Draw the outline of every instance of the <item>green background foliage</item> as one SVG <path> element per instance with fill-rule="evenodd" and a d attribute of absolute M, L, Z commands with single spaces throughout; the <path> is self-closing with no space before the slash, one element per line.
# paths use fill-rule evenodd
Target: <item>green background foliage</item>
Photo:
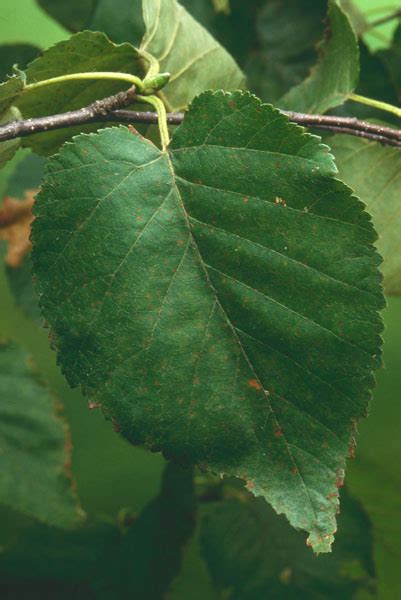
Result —
<path fill-rule="evenodd" d="M 110 433 L 110 425 L 97 410 L 89 411 L 79 392 L 70 390 L 55 365 L 55 354 L 49 350 L 46 330 L 39 331 L 35 324 L 27 318 L 15 304 L 7 283 L 6 275 L 3 271 L 0 275 L 0 336 L 11 336 L 32 355 L 44 375 L 65 405 L 65 414 L 70 424 L 75 444 L 73 452 L 72 469 L 78 485 L 82 507 L 96 517 L 113 519 L 123 505 L 137 514 L 157 496 L 165 461 L 159 456 L 131 446 L 121 436 Z M 385 314 L 385 369 L 380 372 L 369 419 L 361 424 L 356 459 L 348 464 L 349 490 L 363 506 L 372 524 L 374 545 L 373 550 L 377 574 L 379 600 L 393 600 L 401 595 L 399 568 L 401 558 L 400 499 L 401 473 L 398 465 L 401 458 L 401 438 L 398 433 L 401 416 L 400 390 L 401 386 L 401 372 L 399 365 L 401 338 L 401 299 L 391 298 Z M 28 43 L 44 48 L 67 37 L 68 33 L 39 9 L 33 0 L 14 0 L 6 3 L 0 16 L 0 44 L 11 42 Z M 220 596 L 200 557 L 197 535 L 186 549 L 181 573 L 171 587 L 168 598 L 172 600 L 194 599 L 217 600 Z M 31 524 L 12 511 L 0 509 L 0 547 L 8 544 L 24 531 L 30 531 Z M 383 47 L 393 28 L 391 24 L 379 29 L 380 37 L 368 34 L 365 40 L 371 47 Z M 4 194 L 6 177 L 23 156 L 22 151 L 0 175 L 0 190 Z M 381 6 L 381 0 L 358 0 L 357 5 L 364 10 Z M 369 590 L 359 591 L 359 599 L 371 597 Z M 104 534 L 108 539 L 115 534 L 108 531 Z M 42 598 L 47 593 L 53 593 L 45 588 Z"/>

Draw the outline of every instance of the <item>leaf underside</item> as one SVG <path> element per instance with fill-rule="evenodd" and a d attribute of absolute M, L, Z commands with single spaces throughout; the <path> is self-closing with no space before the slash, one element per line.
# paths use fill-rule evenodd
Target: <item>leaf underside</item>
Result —
<path fill-rule="evenodd" d="M 80 385 L 89 399 L 97 401 L 131 442 L 147 446 L 181 462 L 197 463 L 217 473 L 241 476 L 256 495 L 263 495 L 279 513 L 284 512 L 294 527 L 308 531 L 315 551 L 328 551 L 335 531 L 335 516 L 346 457 L 354 442 L 355 424 L 366 412 L 374 382 L 373 371 L 380 363 L 382 290 L 372 224 L 362 205 L 334 175 L 336 171 L 327 147 L 249 93 L 207 93 L 195 99 L 167 154 L 123 127 L 104 130 L 97 135 L 80 136 L 49 161 L 33 228 L 33 259 L 44 317 L 49 321 L 60 364 L 71 385 Z"/>
<path fill-rule="evenodd" d="M 169 84 L 160 94 L 169 110 L 180 110 L 185 109 L 194 97 L 205 90 L 220 88 L 227 90 L 233 90 L 245 87 L 245 78 L 241 70 L 227 51 L 175 0 L 149 0 L 143 3 L 143 13 L 146 31 L 141 46 L 140 50 L 150 54 L 159 61 L 161 72 L 168 72 L 172 74 Z"/>
<path fill-rule="evenodd" d="M 109 71 L 130 73 L 139 76 L 143 75 L 142 61 L 134 47 L 127 43 L 118 45 L 113 44 L 103 33 L 86 31 L 73 35 L 69 40 L 63 41 L 48 49 L 38 58 L 28 65 L 26 72 L 27 84 L 39 82 L 51 78 L 74 73 L 96 71 Z M 106 96 L 112 95 L 129 87 L 129 83 L 122 81 L 100 79 L 62 82 L 41 88 L 26 90 L 16 103 L 24 118 L 40 117 L 78 109 Z M 62 143 L 84 129 L 77 126 L 45 133 L 23 139 L 23 145 L 30 147 L 38 154 L 47 155 L 56 152 Z M 91 125 L 84 128 L 89 131 L 96 129 Z"/>

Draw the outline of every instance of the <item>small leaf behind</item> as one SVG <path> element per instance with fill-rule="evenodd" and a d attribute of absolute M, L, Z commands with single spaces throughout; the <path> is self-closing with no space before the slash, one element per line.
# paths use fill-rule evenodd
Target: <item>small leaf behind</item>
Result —
<path fill-rule="evenodd" d="M 378 248 L 384 259 L 382 268 L 386 295 L 401 296 L 401 266 L 400 243 L 401 221 L 400 201 L 401 191 L 401 152 L 396 148 L 384 147 L 376 142 L 370 142 L 349 136 L 337 135 L 330 139 L 339 169 L 340 177 L 363 199 L 367 206 L 379 235 Z"/>
<path fill-rule="evenodd" d="M 172 76 L 168 85 L 160 94 L 171 110 L 178 110 L 186 108 L 192 99 L 198 94 L 208 89 L 217 89 L 232 90 L 244 87 L 245 83 L 244 75 L 233 59 L 228 53 L 176 0 L 148 0 L 143 2 L 143 13 L 146 30 L 141 46 L 140 51 L 148 53 L 155 57 L 159 62 L 161 72 L 169 72 Z"/>

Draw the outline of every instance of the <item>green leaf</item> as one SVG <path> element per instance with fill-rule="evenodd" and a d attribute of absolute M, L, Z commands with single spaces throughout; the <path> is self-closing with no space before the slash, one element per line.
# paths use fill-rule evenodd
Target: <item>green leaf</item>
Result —
<path fill-rule="evenodd" d="M 401 295 L 401 258 L 399 248 L 400 243 L 401 217 L 399 205 L 401 188 L 401 154 L 397 148 L 384 147 L 377 143 L 371 142 L 348 136 L 338 135 L 331 138 L 330 143 L 335 154 L 340 176 L 356 193 L 366 203 L 367 209 L 372 216 L 374 224 L 379 234 L 377 246 L 384 259 L 382 270 L 384 277 L 385 291 L 387 295 Z"/>
<path fill-rule="evenodd" d="M 358 591 L 374 592 L 374 575 L 372 526 L 361 505 L 346 493 L 342 493 L 342 508 L 337 539 L 332 555 L 316 558 L 305 546 L 302 535 L 291 528 L 281 516 L 277 516 L 263 500 L 254 498 L 243 490 L 231 489 L 228 485 L 225 491 L 226 498 L 205 508 L 206 515 L 202 521 L 201 546 L 203 557 L 208 566 L 213 580 L 222 593 L 230 589 L 229 600 L 258 600 L 264 598 L 273 598 L 291 600 L 302 600 L 333 599 L 352 600 Z"/>
<path fill-rule="evenodd" d="M 312 545 L 319 551 L 329 550 L 335 528 L 338 490 L 356 421 L 365 415 L 374 381 L 372 370 L 379 366 L 382 322 L 377 312 L 384 304 L 377 267 L 379 260 L 373 245 L 376 236 L 367 213 L 345 185 L 332 177 L 337 171 L 326 146 L 247 93 L 205 93 L 194 102 L 182 126 L 176 132 L 169 153 L 160 152 L 154 145 L 122 127 L 104 130 L 97 135 L 78 137 L 50 160 L 33 227 L 33 259 L 45 318 L 50 322 L 59 361 L 71 385 L 78 385 L 112 417 L 130 441 L 163 450 L 166 456 L 246 479 L 256 494 L 264 496 L 278 512 L 284 512 L 295 527 L 309 531 Z"/>
<path fill-rule="evenodd" d="M 232 90 L 244 87 L 245 83 L 243 74 L 233 59 L 221 45 L 175 0 L 148 0 L 143 3 L 143 13 L 146 30 L 140 49 L 141 54 L 149 54 L 158 60 L 161 72 L 168 72 L 172 74 L 169 84 L 160 94 L 169 109 L 178 110 L 186 108 L 193 97 L 207 89 L 217 89 Z"/>
<path fill-rule="evenodd" d="M 68 467 L 70 459 L 70 449 L 69 434 L 66 425 L 60 416 L 54 399 L 40 381 L 25 352 L 14 344 L 2 341 L 0 345 L 0 409 L 1 417 L 0 444 L 1 448 L 0 459 L 1 476 L 0 487 L 0 502 L 48 524 L 56 524 L 61 527 L 75 526 L 82 517 L 82 512 L 78 507 Z"/>
<path fill-rule="evenodd" d="M 73 36 L 68 40 L 56 44 L 28 66 L 26 74 L 28 84 L 67 74 L 94 71 L 111 71 L 142 74 L 141 61 L 135 48 L 129 44 L 114 45 L 104 34 L 86 31 Z M 60 113 L 80 108 L 97 100 L 129 88 L 129 82 L 107 80 L 91 81 L 83 80 L 81 81 L 68 81 L 40 88 L 25 91 L 16 104 L 25 118 L 37 117 Z M 81 131 L 98 129 L 99 125 L 87 128 L 82 126 L 40 134 L 24 139 L 24 145 L 30 147 L 38 154 L 53 154 L 63 142 Z"/>
<path fill-rule="evenodd" d="M 0 46 L 0 80 L 2 80 L 13 73 L 13 66 L 16 65 L 21 69 L 25 67 L 27 63 L 36 58 L 40 51 L 37 47 L 29 44 L 8 44 Z"/>
<path fill-rule="evenodd" d="M 362 35 L 369 26 L 364 14 L 361 10 L 357 5 L 354 0 L 340 0 L 340 4 L 342 8 L 347 14 L 351 22 L 355 32 L 359 35 L 358 36 Z"/>
<path fill-rule="evenodd" d="M 280 102 L 280 107 L 306 113 L 324 113 L 329 109 L 344 103 L 357 86 L 359 74 L 359 55 L 357 38 L 348 17 L 342 10 L 336 0 L 329 0 L 328 7 L 328 22 L 324 39 L 319 47 L 320 59 L 306 80 L 288 92 Z"/>

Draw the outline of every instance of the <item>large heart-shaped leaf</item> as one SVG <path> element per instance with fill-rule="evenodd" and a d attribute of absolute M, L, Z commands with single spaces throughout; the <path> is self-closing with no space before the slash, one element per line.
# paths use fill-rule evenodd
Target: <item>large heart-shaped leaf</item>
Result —
<path fill-rule="evenodd" d="M 374 242 L 376 236 L 367 213 L 345 185 L 334 178 L 335 166 L 326 146 L 247 93 L 205 93 L 194 102 L 183 125 L 176 132 L 169 152 L 160 152 L 153 144 L 121 127 L 77 138 L 50 161 L 36 210 L 33 258 L 44 314 L 52 326 L 52 338 L 69 383 L 77 385 L 115 421 L 129 440 L 147 445 L 181 461 L 198 463 L 216 472 L 234 474 L 247 480 L 249 488 L 286 514 L 294 526 L 310 532 L 311 544 L 319 551 L 328 550 L 334 534 L 338 495 L 349 445 L 353 445 L 356 421 L 365 415 L 373 382 L 373 369 L 379 365 L 382 322 L 377 310 L 384 306 Z"/>
<path fill-rule="evenodd" d="M 341 8 L 337 0 L 328 0 L 328 10 L 327 25 L 324 38 L 319 47 L 320 58 L 317 64 L 311 71 L 310 75 L 300 84 L 289 91 L 280 102 L 280 107 L 307 113 L 309 112 L 324 113 L 329 109 L 344 103 L 354 90 L 358 82 L 359 72 L 359 57 L 358 42 L 350 21 L 348 17 Z"/>
<path fill-rule="evenodd" d="M 233 59 L 228 53 L 176 0 L 148 0 L 143 2 L 143 13 L 146 30 L 141 46 L 140 51 L 151 55 L 159 61 L 161 71 L 171 73 L 170 84 L 160 93 L 166 104 L 171 110 L 179 110 L 187 107 L 192 98 L 207 89 L 217 89 L 232 90 L 244 87 L 245 81 L 243 74 Z"/>
<path fill-rule="evenodd" d="M 71 527 L 79 523 L 81 511 L 78 507 L 68 468 L 70 460 L 70 444 L 67 427 L 57 412 L 55 400 L 40 381 L 26 353 L 14 343 L 0 342 L 0 413 L 1 417 L 0 442 L 0 466 L 1 470 L 0 491 L 0 503 L 31 516 L 43 522 L 61 527 Z"/>
<path fill-rule="evenodd" d="M 400 200 L 401 190 L 401 152 L 395 148 L 384 147 L 374 142 L 369 142 L 348 136 L 338 136 L 332 137 L 331 142 L 337 161 L 341 176 L 365 202 L 369 211 L 372 215 L 375 226 L 379 234 L 378 247 L 384 258 L 382 269 L 384 276 L 385 291 L 389 295 L 401 295 L 401 258 L 400 254 L 401 222 Z"/>

